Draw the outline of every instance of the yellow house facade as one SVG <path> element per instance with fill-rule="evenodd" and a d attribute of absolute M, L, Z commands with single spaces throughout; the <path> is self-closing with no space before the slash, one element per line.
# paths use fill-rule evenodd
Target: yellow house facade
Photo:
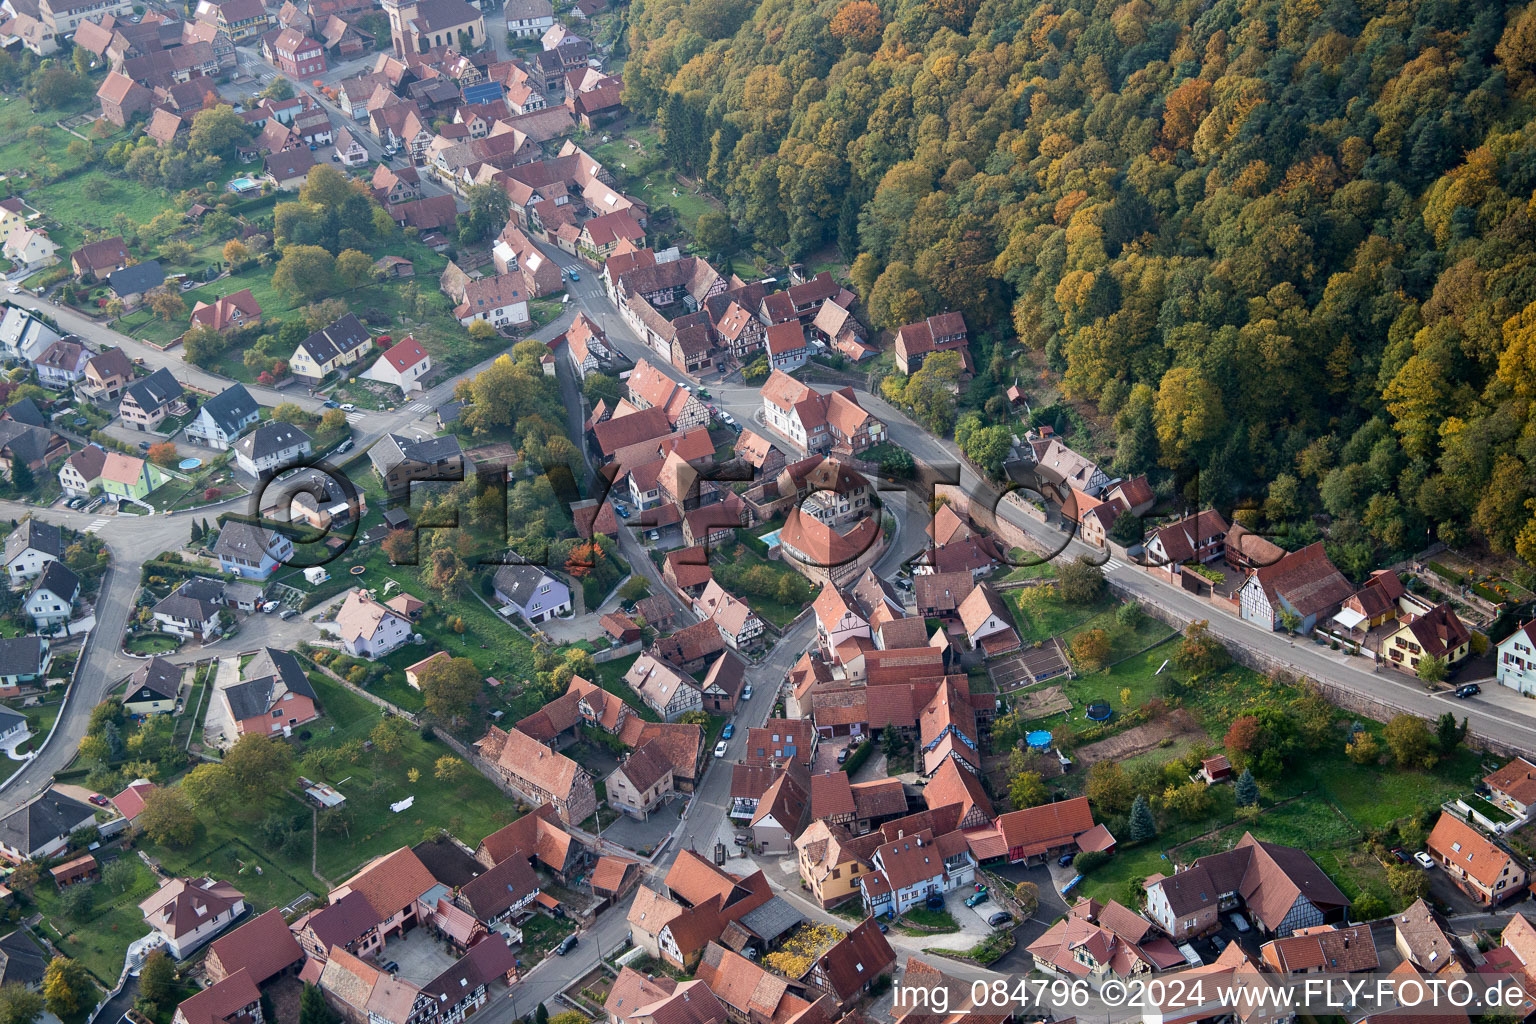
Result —
<path fill-rule="evenodd" d="M 810 825 L 795 842 L 797 861 L 800 875 L 815 899 L 826 909 L 858 896 L 859 880 L 873 869 L 857 848 L 861 843 L 861 839 L 853 839 L 844 827 L 828 825 L 825 820 L 818 820 Z M 867 846 L 871 851 L 882 839 L 878 832 L 869 837 L 875 841 Z"/>
<path fill-rule="evenodd" d="M 1468 655 L 1470 648 L 1470 632 L 1448 605 L 1443 603 L 1404 623 L 1397 631 L 1389 635 L 1380 648 L 1387 661 L 1395 667 L 1416 673 L 1423 658 L 1434 657 L 1443 659 L 1448 667 L 1456 664 Z"/>

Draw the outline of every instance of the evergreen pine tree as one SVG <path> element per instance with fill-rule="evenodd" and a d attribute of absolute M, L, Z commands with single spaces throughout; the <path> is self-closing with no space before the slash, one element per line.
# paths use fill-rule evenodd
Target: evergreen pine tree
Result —
<path fill-rule="evenodd" d="M 1238 780 L 1235 789 L 1235 798 L 1238 806 L 1254 806 L 1258 804 L 1260 797 L 1259 790 L 1251 770 L 1245 768 Z"/>
<path fill-rule="evenodd" d="M 548 1010 L 544 1004 L 540 1003 L 536 1009 L 535 1014 L 535 1024 L 548 1024 L 549 1018 Z"/>
<path fill-rule="evenodd" d="M 314 985 L 306 984 L 301 992 L 300 1005 L 299 1024 L 335 1024 L 337 1018 L 328 1006 L 320 989 Z"/>
<path fill-rule="evenodd" d="M 1129 836 L 1132 842 L 1141 842 L 1154 838 L 1157 833 L 1157 826 L 1149 804 L 1145 795 L 1138 795 L 1133 805 L 1129 820 Z"/>

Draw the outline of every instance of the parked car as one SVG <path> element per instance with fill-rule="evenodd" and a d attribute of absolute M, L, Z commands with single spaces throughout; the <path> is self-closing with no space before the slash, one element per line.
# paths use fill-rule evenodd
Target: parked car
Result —
<path fill-rule="evenodd" d="M 579 272 L 577 269 L 573 268 L 569 272 L 569 277 L 571 281 L 578 282 L 581 280 Z"/>
<path fill-rule="evenodd" d="M 283 611 L 280 616 L 281 619 L 286 620 L 291 619 L 299 614 L 298 610 L 290 608 Z"/>
<path fill-rule="evenodd" d="M 1076 854 L 1068 853 L 1061 856 L 1058 860 L 1058 865 L 1064 867 L 1070 866 L 1073 862 Z"/>
<path fill-rule="evenodd" d="M 556 955 L 563 956 L 567 955 L 578 943 L 578 938 L 575 934 L 571 934 L 564 939 L 555 949 Z"/>
<path fill-rule="evenodd" d="M 88 798 L 90 803 L 95 805 L 104 807 L 109 805 L 110 801 L 105 796 L 98 794 L 93 794 Z"/>
<path fill-rule="evenodd" d="M 727 722 L 724 726 L 721 733 L 721 740 L 729 740 L 734 735 L 734 723 Z"/>
<path fill-rule="evenodd" d="M 886 934 L 889 930 L 888 925 L 884 922 L 879 922 L 878 925 L 879 929 L 882 934 Z"/>
<path fill-rule="evenodd" d="M 725 756 L 727 751 L 727 742 L 723 739 L 717 743 L 714 749 L 714 756 L 717 758 L 721 758 Z"/>
<path fill-rule="evenodd" d="M 989 893 L 985 888 L 966 898 L 964 902 L 966 907 L 973 908 L 986 901 L 989 897 Z"/>
<path fill-rule="evenodd" d="M 382 965 L 383 969 L 390 974 L 396 974 L 399 970 L 399 966 L 398 962 L 392 960 Z"/>
<path fill-rule="evenodd" d="M 1456 689 L 1454 693 L 1457 698 L 1465 699 L 1477 695 L 1481 693 L 1481 688 L 1479 684 L 1475 683 L 1469 683 L 1461 686 Z"/>
<path fill-rule="evenodd" d="M 352 438 L 348 438 L 339 445 L 336 450 L 337 453 L 344 453 L 350 451 L 354 446 L 354 441 Z"/>
<path fill-rule="evenodd" d="M 356 407 L 355 403 L 344 403 L 340 405 L 340 410 L 347 412 L 355 411 Z"/>
<path fill-rule="evenodd" d="M 751 700 L 753 688 L 749 682 L 743 689 L 741 695 L 741 699 L 744 701 Z"/>
<path fill-rule="evenodd" d="M 836 764 L 841 765 L 847 761 L 849 754 L 849 749 L 845 747 L 839 751 L 836 758 Z"/>
<path fill-rule="evenodd" d="M 1241 934 L 1245 934 L 1252 929 L 1246 918 L 1240 912 L 1235 912 L 1228 915 L 1228 919 L 1236 930 Z"/>
<path fill-rule="evenodd" d="M 144 441 L 138 442 L 138 449 L 141 451 L 148 451 L 151 446 L 150 442 Z"/>
<path fill-rule="evenodd" d="M 1412 859 L 1409 853 L 1400 847 L 1394 848 L 1390 851 L 1392 856 L 1400 863 L 1407 864 L 1411 863 Z"/>
<path fill-rule="evenodd" d="M 647 534 L 648 539 L 654 542 L 659 540 L 659 530 L 650 530 Z"/>
<path fill-rule="evenodd" d="M 1013 922 L 1013 918 L 1011 914 L 1005 911 L 1000 911 L 990 916 L 987 922 L 989 926 L 996 928 Z"/>
<path fill-rule="evenodd" d="M 1414 854 L 1414 859 L 1423 869 L 1429 869 L 1435 867 L 1435 861 L 1425 851 L 1419 851 Z"/>
<path fill-rule="evenodd" d="M 944 909 L 945 904 L 944 895 L 935 893 L 928 896 L 925 902 L 927 909 L 935 911 Z"/>
<path fill-rule="evenodd" d="M 322 403 L 322 408 L 331 409 L 339 407 L 339 403 L 332 399 L 328 399 Z"/>
<path fill-rule="evenodd" d="M 739 833 L 734 835 L 733 842 L 738 846 L 746 846 L 750 844 L 752 838 L 748 835 Z"/>
<path fill-rule="evenodd" d="M 9 294 L 19 294 L 21 290 L 20 286 L 13 284 L 8 287 Z"/>

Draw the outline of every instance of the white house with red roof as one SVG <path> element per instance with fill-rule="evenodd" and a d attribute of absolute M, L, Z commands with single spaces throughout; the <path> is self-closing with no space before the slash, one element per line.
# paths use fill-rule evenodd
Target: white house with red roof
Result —
<path fill-rule="evenodd" d="M 361 375 L 365 379 L 372 380 L 399 388 L 404 396 L 422 388 L 422 381 L 432 370 L 432 361 L 420 344 L 412 336 L 408 336 L 387 349 L 376 363 Z"/>
<path fill-rule="evenodd" d="M 162 885 L 158 891 L 138 904 L 147 924 L 164 938 L 167 949 L 175 959 L 183 959 L 231 924 L 245 912 L 244 895 L 227 882 L 203 877 L 194 879 L 174 878 Z"/>

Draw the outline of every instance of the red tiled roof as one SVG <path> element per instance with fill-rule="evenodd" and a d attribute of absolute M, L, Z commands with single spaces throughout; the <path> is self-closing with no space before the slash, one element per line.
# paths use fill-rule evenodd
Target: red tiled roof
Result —
<path fill-rule="evenodd" d="M 303 959 L 305 955 L 278 908 L 273 908 L 214 941 L 209 948 L 209 957 L 216 957 L 227 976 L 244 970 L 258 986 Z"/>
<path fill-rule="evenodd" d="M 1025 855 L 1033 855 L 1069 843 L 1078 835 L 1090 829 L 1095 824 L 1086 797 L 1077 797 L 1067 800 L 1019 810 L 1000 815 L 998 824 L 1010 850 L 1024 849 Z"/>

